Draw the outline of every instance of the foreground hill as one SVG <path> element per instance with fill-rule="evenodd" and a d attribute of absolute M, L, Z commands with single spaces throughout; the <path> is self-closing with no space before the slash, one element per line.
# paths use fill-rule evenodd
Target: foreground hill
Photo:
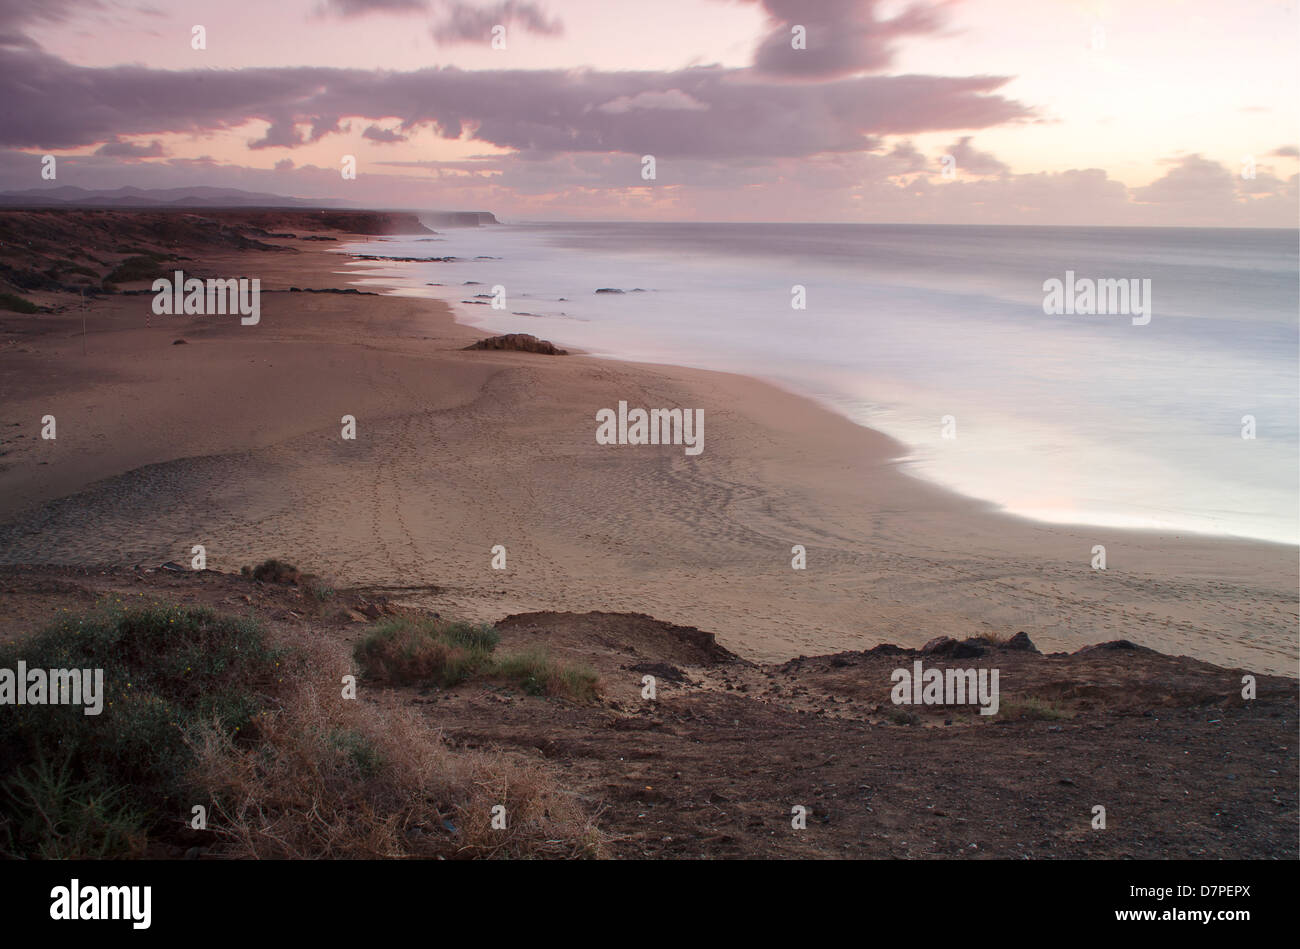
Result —
<path fill-rule="evenodd" d="M 569 694 L 503 660 L 448 686 L 431 666 L 424 681 L 393 685 L 361 662 L 358 704 L 413 742 L 410 716 L 452 755 L 471 755 L 497 777 L 528 774 L 537 799 L 572 800 L 579 809 L 535 840 L 517 840 L 509 853 L 566 856 L 587 852 L 623 857 L 1296 858 L 1297 819 L 1296 682 L 1278 677 L 1258 676 L 1256 699 L 1242 700 L 1242 673 L 1116 641 L 1065 654 L 1041 655 L 1024 636 L 1006 642 L 938 640 L 922 651 L 890 646 L 765 666 L 735 657 L 705 632 L 634 613 L 529 613 L 499 621 L 497 653 L 595 673 L 596 694 Z M 251 617 L 277 642 L 312 642 L 346 656 L 393 624 L 433 622 L 433 615 L 389 600 L 419 590 L 332 587 L 290 571 L 253 578 L 170 566 L 127 569 L 7 567 L 0 570 L 5 639 L 16 650 L 51 619 L 115 602 L 149 601 Z M 927 667 L 1000 670 L 999 714 L 981 717 L 973 707 L 901 706 L 890 701 L 891 673 L 918 661 Z M 439 807 L 432 831 L 450 855 L 493 856 L 491 847 L 457 845 L 488 798 L 410 805 L 411 815 Z M 152 842 L 153 855 L 268 855 L 267 844 L 180 829 Z M 276 819 L 291 824 L 306 817 L 284 802 Z M 806 807 L 807 828 L 791 828 L 794 806 Z M 1092 828 L 1097 805 L 1106 808 L 1106 829 Z M 656 700 L 643 698 L 645 676 L 654 676 Z M 349 855 L 305 848 L 289 856 Z M 310 664 L 295 674 L 314 679 Z"/>

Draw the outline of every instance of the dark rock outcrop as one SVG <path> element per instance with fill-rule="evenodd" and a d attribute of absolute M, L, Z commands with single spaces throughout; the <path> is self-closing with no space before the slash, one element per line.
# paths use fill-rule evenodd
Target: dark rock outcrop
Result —
<path fill-rule="evenodd" d="M 1039 651 L 1025 631 L 1020 631 L 1006 643 L 1005 648 L 1011 650 L 1038 653 Z"/>
<path fill-rule="evenodd" d="M 970 639 L 954 644 L 949 654 L 952 659 L 975 658 L 984 655 L 987 651 L 987 647 L 981 642 L 975 639 Z"/>
<path fill-rule="evenodd" d="M 464 348 L 468 350 L 495 350 L 528 352 L 549 355 L 568 355 L 567 351 L 556 347 L 549 341 L 539 339 L 531 334 L 513 333 L 484 339 Z"/>

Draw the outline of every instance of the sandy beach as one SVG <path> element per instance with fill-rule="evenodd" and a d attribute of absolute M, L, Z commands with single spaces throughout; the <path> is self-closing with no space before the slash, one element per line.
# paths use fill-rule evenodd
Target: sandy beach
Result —
<path fill-rule="evenodd" d="M 712 631 L 729 651 L 758 662 L 868 648 L 884 641 L 916 647 L 936 637 L 1027 632 L 1045 653 L 1116 638 L 1229 667 L 1296 675 L 1296 548 L 1227 539 L 1029 523 L 922 482 L 898 470 L 902 446 L 800 398 L 748 377 L 573 356 L 463 350 L 484 334 L 458 323 L 445 304 L 410 297 L 289 291 L 347 289 L 354 266 L 323 241 L 282 240 L 286 252 L 208 250 L 190 264 L 197 273 L 261 278 L 261 322 L 243 327 L 235 317 L 152 316 L 149 295 L 112 295 L 89 303 L 84 318 L 75 306 L 38 319 L 6 313 L 0 363 L 0 563 L 90 564 L 188 563 L 192 545 L 205 545 L 209 567 L 229 571 L 273 555 L 431 609 L 488 621 L 524 611 L 628 611 Z M 707 421 L 704 452 L 689 457 L 680 446 L 597 445 L 596 412 L 624 400 L 631 406 L 700 408 Z M 342 416 L 356 416 L 357 439 L 340 438 Z M 1090 568 L 1095 544 L 1106 545 L 1107 570 Z M 46 414 L 57 418 L 57 440 L 39 437 Z M 806 548 L 807 570 L 791 569 L 792 546 Z M 491 569 L 493 546 L 506 547 L 507 569 Z"/>

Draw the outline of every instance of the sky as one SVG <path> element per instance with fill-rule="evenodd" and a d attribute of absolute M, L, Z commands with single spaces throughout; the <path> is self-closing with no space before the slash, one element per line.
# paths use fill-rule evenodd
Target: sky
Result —
<path fill-rule="evenodd" d="M 504 220 L 882 221 L 967 224 L 1297 226 L 1300 161 L 1300 13 L 1290 0 L 727 0 L 0 0 L 0 189 L 227 187 L 385 208 L 491 210 Z M 56 179 L 41 177 L 46 154 L 56 156 Z M 345 155 L 353 159 L 356 177 L 344 177 Z"/>

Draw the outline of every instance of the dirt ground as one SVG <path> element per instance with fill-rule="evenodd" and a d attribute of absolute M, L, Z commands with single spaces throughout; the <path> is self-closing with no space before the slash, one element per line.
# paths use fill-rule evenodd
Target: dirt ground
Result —
<path fill-rule="evenodd" d="M 740 659 L 718 645 L 711 634 L 632 613 L 530 613 L 501 619 L 502 649 L 542 645 L 557 659 L 587 663 L 600 673 L 604 696 L 592 706 L 525 694 L 497 682 L 472 681 L 448 690 L 361 688 L 361 701 L 419 707 L 452 744 L 541 761 L 596 816 L 613 856 L 633 858 L 1297 858 L 1297 696 L 1295 680 L 1259 675 L 1253 701 L 1241 698 L 1243 673 L 1118 642 L 1044 656 L 1027 643 L 937 642 L 926 652 L 890 646 L 766 665 Z M 62 611 L 90 609 L 104 597 L 160 599 L 258 617 L 270 627 L 306 626 L 314 634 L 356 641 L 374 616 L 411 611 L 399 598 L 421 591 L 343 589 L 323 608 L 310 603 L 296 587 L 260 584 L 235 574 L 170 570 L 153 565 L 132 568 L 0 567 L 2 639 L 23 638 Z M 972 706 L 894 705 L 890 674 L 921 660 L 926 667 L 999 670 L 999 714 L 981 717 Z M 792 828 L 792 807 L 806 808 L 806 830 Z M 1105 807 L 1106 829 L 1093 829 L 1094 807 Z M 655 679 L 655 701 L 641 695 L 647 674 Z"/>

